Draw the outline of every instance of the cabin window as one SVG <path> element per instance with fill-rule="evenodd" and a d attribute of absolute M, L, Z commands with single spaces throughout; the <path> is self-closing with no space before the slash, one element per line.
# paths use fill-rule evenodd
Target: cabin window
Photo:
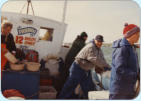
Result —
<path fill-rule="evenodd" d="M 53 28 L 41 27 L 40 26 L 39 36 L 39 40 L 49 41 L 53 41 L 53 33 L 54 29 Z"/>

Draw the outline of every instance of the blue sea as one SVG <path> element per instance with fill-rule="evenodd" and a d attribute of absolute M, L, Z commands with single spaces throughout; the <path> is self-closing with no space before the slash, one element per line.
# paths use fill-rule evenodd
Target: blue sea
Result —
<path fill-rule="evenodd" d="M 112 51 L 113 51 L 112 47 L 108 46 L 104 46 L 103 45 L 102 50 L 104 54 L 104 56 L 108 63 L 111 65 L 112 59 Z M 140 62 L 140 49 L 138 49 L 140 48 L 136 49 L 138 56 Z"/>

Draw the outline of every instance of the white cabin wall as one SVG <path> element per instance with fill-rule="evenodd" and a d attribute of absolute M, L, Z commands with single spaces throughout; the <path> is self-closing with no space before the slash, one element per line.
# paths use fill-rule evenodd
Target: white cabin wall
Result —
<path fill-rule="evenodd" d="M 56 21 L 49 19 L 39 17 L 35 16 L 25 15 L 16 13 L 2 12 L 2 16 L 6 16 L 8 18 L 9 22 L 11 22 L 13 25 L 12 34 L 14 35 L 14 39 L 17 34 L 17 25 L 22 17 L 26 17 L 32 19 L 34 23 L 34 25 L 38 26 L 39 28 L 41 27 L 45 27 L 52 28 L 54 29 L 53 34 L 53 41 L 48 41 L 38 40 L 35 45 L 35 46 L 30 47 L 28 48 L 33 49 L 37 51 L 38 51 L 39 55 L 39 59 L 40 59 L 49 54 L 59 54 L 63 42 L 64 36 L 66 29 L 66 24 Z M 39 34 L 39 29 L 38 32 L 37 34 Z M 18 47 L 17 43 L 16 46 Z"/>

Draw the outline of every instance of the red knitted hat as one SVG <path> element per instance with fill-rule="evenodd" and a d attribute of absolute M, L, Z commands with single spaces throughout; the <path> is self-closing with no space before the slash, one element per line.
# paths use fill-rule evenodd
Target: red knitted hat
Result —
<path fill-rule="evenodd" d="M 140 32 L 140 29 L 137 25 L 131 24 L 128 25 L 128 23 L 125 23 L 125 27 L 123 31 L 124 36 L 127 38 L 131 36 L 137 32 Z"/>

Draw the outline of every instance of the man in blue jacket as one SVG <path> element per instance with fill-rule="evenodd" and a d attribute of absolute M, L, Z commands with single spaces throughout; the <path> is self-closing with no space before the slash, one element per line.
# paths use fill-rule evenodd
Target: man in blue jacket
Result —
<path fill-rule="evenodd" d="M 137 54 L 134 47 L 134 43 L 137 43 L 139 39 L 140 33 L 140 28 L 137 26 L 133 24 L 129 24 L 129 26 L 126 22 L 123 32 L 124 38 L 121 39 L 114 42 L 113 45 L 114 51 L 113 49 L 112 60 L 112 68 L 111 73 L 110 90 L 110 94 L 109 98 L 112 99 L 133 99 L 135 95 L 135 85 L 137 80 L 137 76 L 139 71 L 139 66 Z"/>

